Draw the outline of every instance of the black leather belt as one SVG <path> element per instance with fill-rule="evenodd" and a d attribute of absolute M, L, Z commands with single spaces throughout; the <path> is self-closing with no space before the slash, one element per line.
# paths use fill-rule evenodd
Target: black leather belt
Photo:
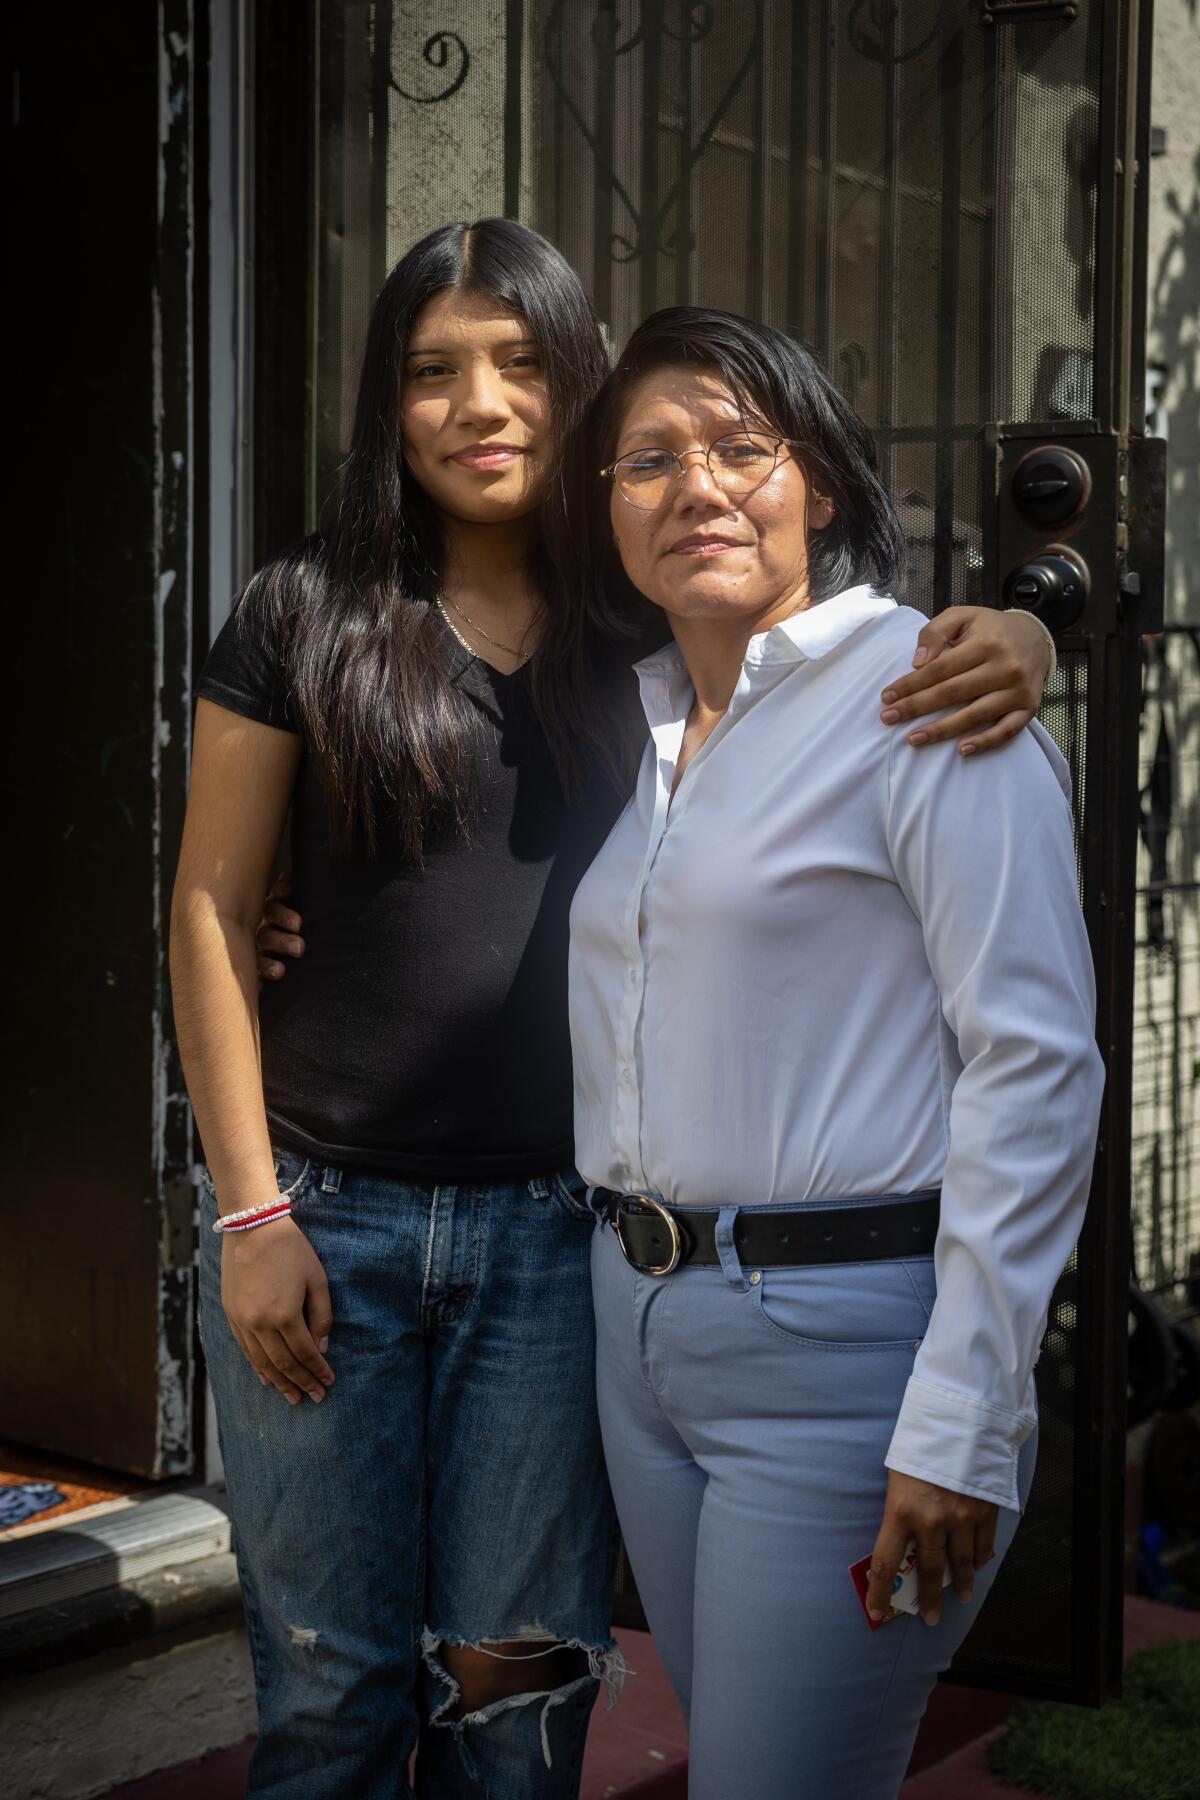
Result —
<path fill-rule="evenodd" d="M 938 1229 L 940 1190 L 934 1189 L 891 1202 L 791 1210 L 778 1206 L 759 1212 L 739 1211 L 734 1222 L 734 1242 L 740 1260 L 746 1267 L 818 1265 L 926 1256 L 932 1253 Z M 596 1188 L 592 1201 L 615 1231 L 627 1261 L 642 1274 L 665 1275 L 686 1264 L 714 1265 L 720 1263 L 715 1240 L 718 1211 L 670 1207 L 653 1196 L 621 1194 Z"/>

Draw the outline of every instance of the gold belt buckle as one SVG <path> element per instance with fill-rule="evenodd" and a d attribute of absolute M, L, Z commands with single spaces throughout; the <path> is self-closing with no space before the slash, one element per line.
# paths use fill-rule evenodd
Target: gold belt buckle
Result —
<path fill-rule="evenodd" d="M 641 1274 L 663 1278 L 672 1273 L 679 1264 L 683 1250 L 683 1240 L 677 1223 L 665 1204 L 653 1196 L 638 1194 L 623 1197 L 615 1212 L 613 1228 L 626 1261 Z M 634 1201 L 657 1215 L 666 1225 L 670 1240 L 671 1252 L 668 1260 L 660 1264 L 641 1264 L 633 1258 L 622 1233 L 622 1210 L 627 1200 Z"/>

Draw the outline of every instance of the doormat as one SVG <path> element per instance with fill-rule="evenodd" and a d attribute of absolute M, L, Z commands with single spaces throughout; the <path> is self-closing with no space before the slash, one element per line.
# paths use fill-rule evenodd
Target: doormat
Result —
<path fill-rule="evenodd" d="M 988 1762 L 992 1773 L 1002 1782 L 1029 1790 L 1047 1800 L 1196 1800 L 1200 1753 L 1200 1639 L 1162 1643 L 1133 1657 L 1125 1668 L 1123 1696 L 1095 1710 L 1054 1703 L 1023 1704 L 1014 1711 L 1004 1731 L 988 1747 Z"/>
<path fill-rule="evenodd" d="M 126 1498 L 152 1485 L 141 1478 L 61 1457 L 0 1439 L 0 1529 L 46 1523 L 93 1506 Z M 27 1501 L 31 1489 L 40 1489 L 40 1504 L 28 1510 L 23 1521 L 4 1513 L 14 1514 L 22 1507 L 21 1490 Z M 57 1490 L 58 1500 L 50 1500 L 49 1489 Z"/>

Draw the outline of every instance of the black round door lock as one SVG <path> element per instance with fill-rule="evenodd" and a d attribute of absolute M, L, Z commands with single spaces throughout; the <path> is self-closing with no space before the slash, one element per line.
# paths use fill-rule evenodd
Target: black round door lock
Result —
<path fill-rule="evenodd" d="M 1086 503 L 1090 493 L 1090 473 L 1085 463 L 1073 452 L 1059 446 L 1041 446 L 1024 456 L 1014 472 L 1011 491 L 1014 504 L 1025 519 L 1036 526 L 1049 527 L 1062 523 L 1076 515 Z"/>
<path fill-rule="evenodd" d="M 1075 622 L 1082 610 L 1088 593 L 1089 579 L 1086 565 L 1072 552 L 1053 546 L 1044 554 L 1012 571 L 1005 582 L 1004 593 L 1006 605 L 1027 610 L 1034 614 L 1055 634 L 1063 633 Z"/>

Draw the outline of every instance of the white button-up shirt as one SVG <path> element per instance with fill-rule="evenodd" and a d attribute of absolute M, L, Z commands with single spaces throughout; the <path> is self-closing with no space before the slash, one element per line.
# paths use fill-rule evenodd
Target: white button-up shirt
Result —
<path fill-rule="evenodd" d="M 1094 971 L 1079 906 L 1066 763 L 1038 725 L 998 752 L 965 761 L 944 743 L 917 751 L 878 722 L 878 692 L 911 657 L 922 615 L 858 586 L 752 637 L 730 706 L 670 793 L 693 692 L 680 652 L 672 645 L 637 666 L 650 735 L 635 794 L 579 888 L 572 911 L 570 983 L 578 1168 L 591 1185 L 656 1194 L 679 1207 L 802 1202 L 943 1188 L 935 1262 L 939 1293 L 886 1458 L 887 1466 L 1015 1509 L 1017 1452 L 1036 1419 L 1032 1372 L 1053 1286 L 1076 1240 L 1087 1197 L 1104 1070 L 1094 1039 Z"/>

